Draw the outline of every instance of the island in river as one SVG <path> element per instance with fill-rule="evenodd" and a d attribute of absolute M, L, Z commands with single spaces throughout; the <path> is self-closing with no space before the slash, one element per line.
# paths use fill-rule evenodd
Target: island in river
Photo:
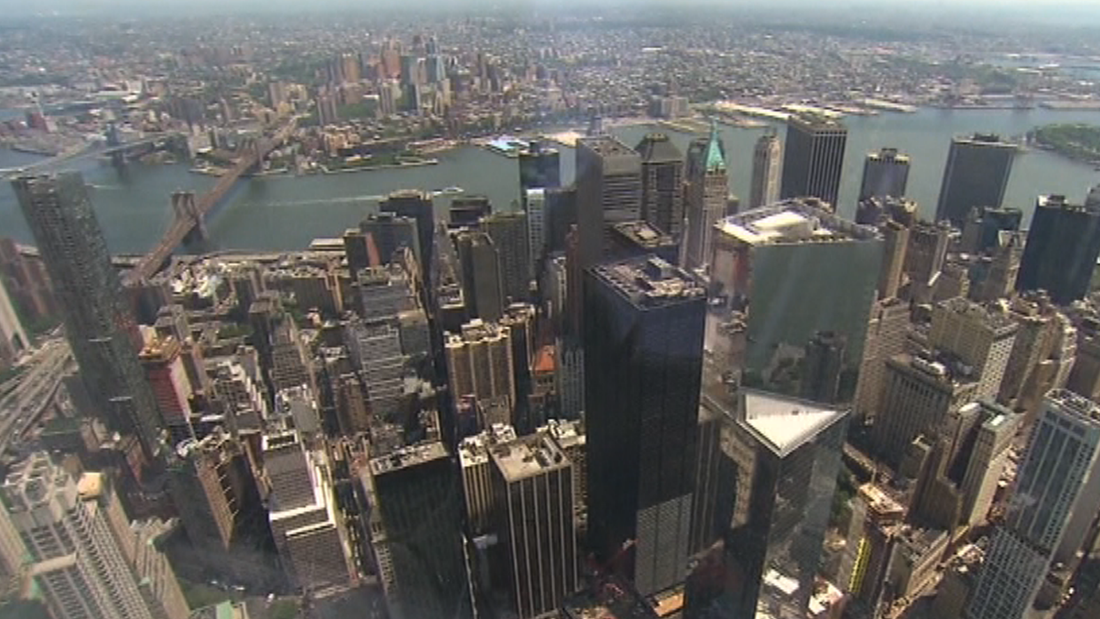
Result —
<path fill-rule="evenodd" d="M 1057 123 L 1039 126 L 1028 133 L 1029 142 L 1036 147 L 1052 151 L 1075 160 L 1096 164 L 1100 164 L 1100 126 L 1082 123 Z"/>

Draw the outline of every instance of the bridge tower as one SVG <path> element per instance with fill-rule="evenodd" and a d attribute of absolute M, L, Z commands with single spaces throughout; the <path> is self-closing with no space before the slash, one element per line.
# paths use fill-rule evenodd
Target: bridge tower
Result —
<path fill-rule="evenodd" d="M 111 149 L 122 145 L 122 142 L 118 127 L 115 123 L 111 122 L 106 128 L 105 135 L 107 148 Z M 126 156 L 125 149 L 118 149 L 111 153 L 112 164 L 117 167 L 122 166 L 126 164 Z"/>
<path fill-rule="evenodd" d="M 203 217 L 198 208 L 194 192 L 186 191 L 175 191 L 170 198 L 174 215 L 178 221 L 188 223 L 188 231 L 184 237 L 184 243 L 189 244 L 206 240 L 207 234 Z"/>

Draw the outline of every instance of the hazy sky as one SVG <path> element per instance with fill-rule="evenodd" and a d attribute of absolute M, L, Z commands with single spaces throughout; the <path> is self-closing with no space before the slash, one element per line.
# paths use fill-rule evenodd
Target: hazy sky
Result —
<path fill-rule="evenodd" d="M 314 12 L 328 10 L 355 10 L 364 12 L 393 8 L 475 12 L 479 9 L 506 7 L 510 12 L 535 11 L 563 11 L 575 6 L 580 10 L 589 10 L 595 7 L 654 6 L 684 8 L 691 6 L 725 7 L 756 12 L 771 12 L 798 6 L 800 10 L 816 13 L 846 13 L 861 8 L 873 9 L 874 16 L 895 11 L 902 13 L 920 12 L 935 16 L 956 14 L 979 18 L 984 10 L 991 10 L 990 18 L 1002 18 L 1009 14 L 1042 18 L 1048 20 L 1088 18 L 1088 22 L 1076 25 L 1100 25 L 1100 0 L 907 0 L 896 5 L 880 0 L 834 0 L 826 5 L 819 0 L 31 0 L 0 0 L 0 17 L 33 14 L 97 14 L 114 16 L 121 19 L 139 14 L 179 12 L 253 12 L 277 10 L 281 11 Z"/>

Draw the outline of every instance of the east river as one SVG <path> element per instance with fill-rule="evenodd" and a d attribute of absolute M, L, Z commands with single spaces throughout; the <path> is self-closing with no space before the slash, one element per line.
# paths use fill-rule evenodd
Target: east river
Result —
<path fill-rule="evenodd" d="M 207 224 L 212 247 L 220 249 L 290 250 L 303 248 L 314 238 L 335 237 L 377 208 L 379 198 L 390 191 L 405 188 L 436 190 L 458 185 L 471 194 L 487 194 L 495 209 L 509 209 L 518 196 L 517 161 L 470 145 L 436 155 L 439 165 L 402 169 L 328 175 L 258 177 L 241 180 Z M 852 216 L 865 154 L 883 147 L 895 147 L 913 157 L 908 196 L 918 201 L 926 217 L 934 212 L 951 136 L 981 131 L 1016 138 L 1035 126 L 1055 122 L 1081 122 L 1100 124 L 1100 111 L 943 110 L 925 108 L 914 114 L 885 113 L 868 117 L 853 116 L 843 119 L 849 130 L 839 212 Z M 120 169 L 96 160 L 83 160 L 71 165 L 83 172 L 111 249 L 119 253 L 142 252 L 155 243 L 169 222 L 169 193 L 178 189 L 202 191 L 216 179 L 188 172 L 187 164 L 149 165 L 134 163 Z M 1100 183 L 1100 174 L 1090 165 L 1074 162 L 1051 153 L 1033 150 L 1017 157 L 1004 204 L 1023 209 L 1028 219 L 1038 194 L 1061 193 L 1076 201 L 1082 200 L 1089 186 Z M 753 145 L 764 128 L 744 129 L 722 126 L 732 192 L 745 199 L 749 189 Z M 0 236 L 11 236 L 22 242 L 32 242 L 9 184 L 0 185 Z M 682 151 L 693 135 L 648 126 L 626 126 L 611 130 L 632 147 L 646 132 L 660 130 L 671 135 Z M 16 167 L 38 160 L 36 156 L 0 149 L 0 168 Z M 573 179 L 573 151 L 561 147 L 563 182 Z M 437 214 L 444 217 L 449 197 L 436 198 Z"/>

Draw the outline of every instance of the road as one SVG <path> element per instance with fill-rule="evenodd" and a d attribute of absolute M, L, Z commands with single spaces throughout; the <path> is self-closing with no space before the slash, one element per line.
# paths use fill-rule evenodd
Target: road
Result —
<path fill-rule="evenodd" d="M 7 449 L 13 439 L 20 436 L 33 424 L 37 422 L 43 410 L 52 402 L 63 377 L 72 362 L 71 351 L 67 342 L 63 338 L 56 337 L 42 344 L 25 363 L 29 368 L 21 375 L 17 386 L 0 400 L 0 453 Z"/>

